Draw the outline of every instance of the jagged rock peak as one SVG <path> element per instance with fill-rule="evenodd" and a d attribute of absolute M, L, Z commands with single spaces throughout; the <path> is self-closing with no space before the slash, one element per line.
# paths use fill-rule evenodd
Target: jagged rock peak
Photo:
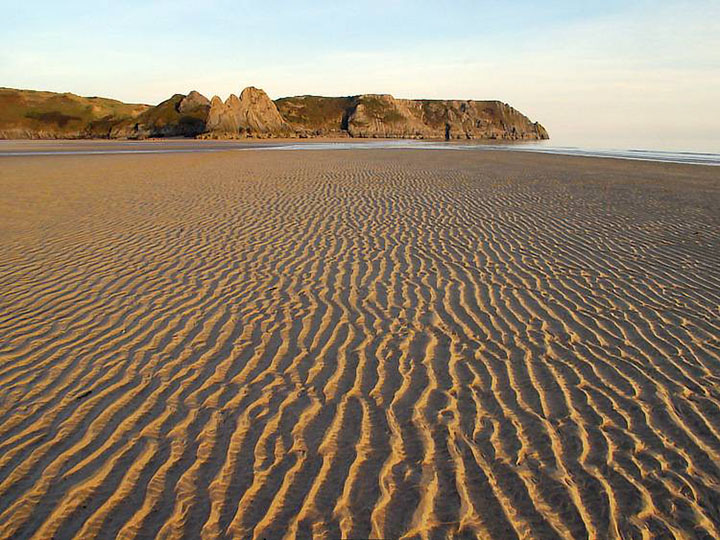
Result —
<path fill-rule="evenodd" d="M 257 88 L 253 86 L 250 86 L 243 89 L 240 95 L 240 100 L 263 101 L 271 101 L 269 97 L 264 90 Z"/>
<path fill-rule="evenodd" d="M 206 125 L 206 131 L 218 134 L 226 134 L 230 135 L 238 132 L 238 124 L 235 112 L 236 107 L 233 106 L 233 99 L 237 100 L 237 96 L 231 95 L 224 103 L 219 96 L 214 96 L 211 102 Z"/>
<path fill-rule="evenodd" d="M 178 110 L 183 113 L 196 110 L 203 108 L 210 108 L 210 101 L 204 96 L 198 92 L 193 90 L 180 101 L 178 106 Z"/>
<path fill-rule="evenodd" d="M 254 87 L 248 87 L 241 92 L 239 97 L 234 94 L 230 95 L 223 104 L 217 96 L 212 99 L 206 128 L 209 136 L 274 136 L 290 134 L 291 130 L 280 114 L 275 104 L 264 91 Z"/>

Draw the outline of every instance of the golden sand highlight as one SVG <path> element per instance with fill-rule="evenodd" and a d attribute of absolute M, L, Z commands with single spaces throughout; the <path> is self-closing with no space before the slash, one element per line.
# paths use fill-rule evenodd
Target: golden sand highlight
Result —
<path fill-rule="evenodd" d="M 4 157 L 0 172 L 0 538 L 228 539 L 233 538 L 716 538 L 720 536 L 720 186 L 713 168 L 510 153 L 396 150 L 331 152 L 251 151 L 192 155 Z"/>

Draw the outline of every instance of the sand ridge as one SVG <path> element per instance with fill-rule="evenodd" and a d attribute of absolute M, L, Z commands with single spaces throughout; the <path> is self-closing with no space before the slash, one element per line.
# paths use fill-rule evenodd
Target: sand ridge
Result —
<path fill-rule="evenodd" d="M 558 538 L 718 538 L 720 532 L 720 185 L 712 168 L 518 154 L 365 150 L 336 152 L 254 152 L 178 155 L 5 158 L 0 173 L 0 538 Z"/>

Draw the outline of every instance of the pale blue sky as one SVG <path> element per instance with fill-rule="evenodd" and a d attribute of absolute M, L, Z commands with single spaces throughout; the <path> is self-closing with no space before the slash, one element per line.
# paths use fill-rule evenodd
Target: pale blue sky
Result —
<path fill-rule="evenodd" d="M 600 146 L 701 149 L 720 151 L 720 0 L 671 1 L 474 1 L 393 1 L 333 2 L 225 1 L 21 2 L 2 0 L 4 18 L 0 20 L 0 85 L 112 97 L 126 101 L 156 103 L 175 93 L 196 89 L 205 94 L 225 96 L 251 84 L 262 88 L 274 97 L 307 93 L 332 96 L 385 91 L 399 97 L 502 99 L 547 126 L 556 144 L 586 144 Z"/>

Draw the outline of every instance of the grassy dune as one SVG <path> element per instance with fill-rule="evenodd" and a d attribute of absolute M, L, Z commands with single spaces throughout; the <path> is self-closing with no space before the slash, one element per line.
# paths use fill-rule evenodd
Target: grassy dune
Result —
<path fill-rule="evenodd" d="M 0 88 L 0 138 L 56 138 L 105 137 L 109 136 L 111 128 L 122 120 L 132 118 L 149 108 L 147 105 L 129 104 L 107 98 L 83 97 L 68 93 L 58 93 Z"/>

